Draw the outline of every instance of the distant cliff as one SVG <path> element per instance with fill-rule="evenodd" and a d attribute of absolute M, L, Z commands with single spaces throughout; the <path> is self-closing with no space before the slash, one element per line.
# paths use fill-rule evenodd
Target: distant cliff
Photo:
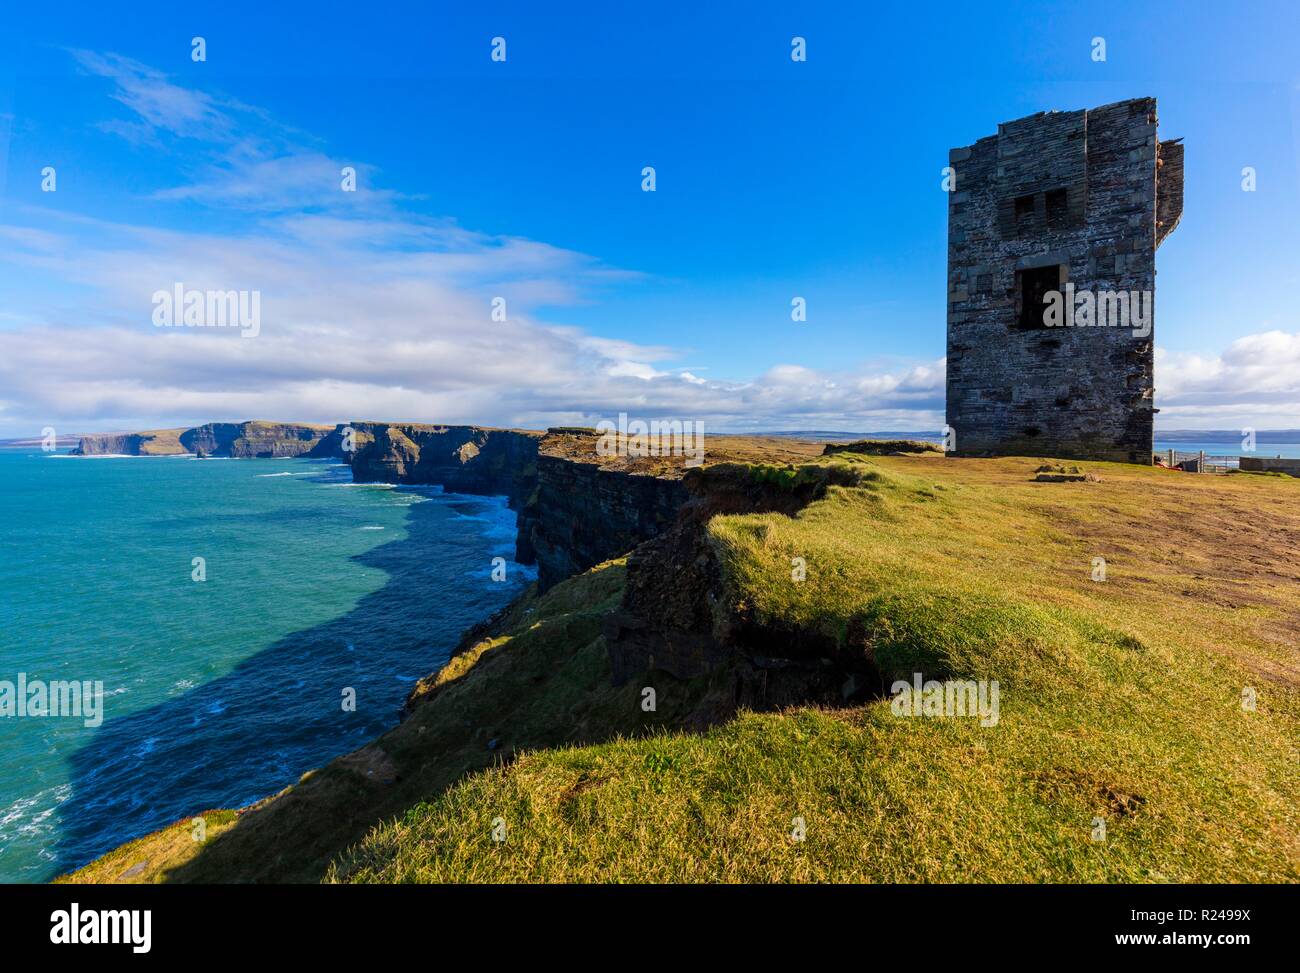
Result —
<path fill-rule="evenodd" d="M 146 455 L 195 454 L 239 458 L 335 457 L 351 464 L 354 482 L 441 486 L 450 493 L 505 496 L 517 515 L 516 561 L 537 566 L 542 591 L 609 559 L 617 557 L 670 529 L 689 496 L 682 479 L 686 469 L 683 456 L 629 456 L 626 451 L 599 451 L 596 431 L 573 427 L 554 428 L 546 432 L 465 425 L 369 422 L 342 423 L 332 426 L 251 421 L 238 423 L 215 422 L 191 428 L 85 436 L 74 453 Z M 786 440 L 760 438 L 711 437 L 707 462 L 805 459 L 816 449 Z"/>
<path fill-rule="evenodd" d="M 334 427 L 327 426 L 250 421 L 238 423 L 211 423 L 188 430 L 180 435 L 180 441 L 187 451 L 210 456 L 227 456 L 235 458 L 288 458 L 307 454 L 330 433 L 334 431 Z"/>
<path fill-rule="evenodd" d="M 351 460 L 355 482 L 441 485 L 449 492 L 506 496 L 515 510 L 521 507 L 536 486 L 538 444 L 544 433 L 473 426 L 354 422 L 356 449 Z"/>
<path fill-rule="evenodd" d="M 187 431 L 183 429 L 169 429 L 130 433 L 118 433 L 96 434 L 83 436 L 76 447 L 71 452 L 75 455 L 167 455 L 180 454 L 188 451 L 179 443 L 179 436 Z"/>
<path fill-rule="evenodd" d="M 669 526 L 687 495 L 680 479 L 682 469 L 639 469 L 615 457 L 598 457 L 594 432 L 560 428 L 547 433 L 479 427 L 353 422 L 359 447 L 352 459 L 354 481 L 441 485 L 450 492 L 503 495 L 517 512 L 516 561 L 538 565 L 540 587 L 545 590 L 570 576 L 623 553 Z"/>
<path fill-rule="evenodd" d="M 191 428 L 159 430 L 142 432 L 86 435 L 72 452 L 76 455 L 175 455 L 189 453 L 211 456 L 242 458 L 283 458 L 306 455 L 317 456 L 341 456 L 339 427 L 288 423 L 276 423 L 252 420 L 238 423 L 211 423 Z"/>

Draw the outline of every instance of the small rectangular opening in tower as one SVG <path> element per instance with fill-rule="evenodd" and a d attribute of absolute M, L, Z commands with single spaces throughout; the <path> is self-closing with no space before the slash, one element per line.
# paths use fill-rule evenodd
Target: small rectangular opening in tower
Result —
<path fill-rule="evenodd" d="M 1064 188 L 1048 191 L 1045 195 L 1045 201 L 1046 221 L 1048 226 L 1054 228 L 1067 226 L 1069 216 L 1068 203 L 1068 191 Z"/>
<path fill-rule="evenodd" d="M 1017 232 L 1022 232 L 1028 229 L 1032 229 L 1035 212 L 1033 194 L 1016 197 L 1014 201 L 1014 216 Z"/>
<path fill-rule="evenodd" d="M 1045 298 L 1049 291 L 1060 290 L 1062 279 L 1062 269 L 1060 265 L 1050 265 L 1044 267 L 1023 269 L 1017 272 L 1019 288 L 1016 327 L 1025 330 L 1040 329 L 1046 327 L 1044 322 Z"/>

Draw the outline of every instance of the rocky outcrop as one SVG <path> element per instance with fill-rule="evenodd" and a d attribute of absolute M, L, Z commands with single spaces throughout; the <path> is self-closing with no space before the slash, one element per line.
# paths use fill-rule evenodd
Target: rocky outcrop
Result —
<path fill-rule="evenodd" d="M 371 440 L 368 436 L 359 432 L 349 423 L 339 423 L 319 440 L 304 456 L 308 458 L 335 458 L 350 463 L 357 450 Z"/>
<path fill-rule="evenodd" d="M 865 455 L 896 455 L 926 453 L 943 453 L 943 447 L 937 444 L 921 440 L 873 440 L 869 439 L 842 443 L 827 443 L 823 449 L 823 455 L 829 456 L 839 453 L 850 452 Z"/>
<path fill-rule="evenodd" d="M 83 436 L 76 447 L 71 451 L 71 455 L 175 455 L 188 451 L 179 443 L 179 437 L 186 431 L 182 429 L 170 429 L 131 433 L 118 433 L 96 434 Z"/>
<path fill-rule="evenodd" d="M 180 435 L 180 441 L 187 451 L 202 455 L 238 458 L 290 458 L 309 454 L 332 429 L 328 426 L 250 421 L 238 423 L 210 423 L 187 430 Z"/>
<path fill-rule="evenodd" d="M 811 700 L 834 702 L 856 694 L 876 681 L 872 663 L 841 651 L 834 640 L 814 631 L 787 629 L 755 615 L 752 606 L 726 589 L 718 552 L 707 536 L 707 523 L 717 515 L 773 512 L 792 516 L 808 504 L 824 496 L 831 485 L 856 485 L 859 473 L 842 463 L 802 467 L 797 470 L 736 464 L 723 464 L 687 472 L 683 484 L 689 497 L 670 529 L 634 549 L 627 559 L 627 579 L 620 609 L 604 618 L 603 629 L 615 685 L 653 669 L 686 681 L 728 666 L 731 673 L 733 702 L 757 709 Z"/>
<path fill-rule="evenodd" d="M 356 433 L 356 450 L 351 460 L 355 482 L 440 485 L 449 492 L 507 496 L 513 509 L 521 508 L 537 485 L 537 447 L 544 434 L 535 431 L 466 426 L 358 422 L 350 424 Z"/>
<path fill-rule="evenodd" d="M 648 465 L 598 455 L 594 430 L 558 427 L 545 433 L 480 427 L 353 422 L 358 447 L 352 459 L 354 481 L 438 485 L 453 493 L 505 495 L 517 515 L 516 561 L 537 565 L 542 590 L 608 559 L 620 556 L 670 526 L 687 495 L 681 481 L 682 465 Z"/>
<path fill-rule="evenodd" d="M 536 431 L 500 429 L 476 426 L 357 422 L 335 429 L 340 438 L 350 434 L 354 451 L 344 453 L 352 467 L 354 482 L 437 485 L 453 493 L 506 496 L 511 509 L 518 510 L 516 560 L 527 565 L 535 562 L 530 539 L 532 522 L 523 513 L 538 486 L 537 463 L 539 443 L 544 434 Z"/>
<path fill-rule="evenodd" d="M 84 436 L 72 453 L 76 455 L 174 455 L 193 453 L 198 455 L 240 458 L 287 458 L 301 456 L 343 456 L 338 427 L 291 423 L 277 423 L 253 420 L 239 423 L 216 422 L 195 427 L 130 433 L 99 434 Z"/>
<path fill-rule="evenodd" d="M 538 580 L 542 590 L 606 560 L 623 555 L 647 539 L 657 536 L 672 524 L 688 495 L 681 477 L 632 472 L 607 467 L 596 461 L 581 461 L 569 457 L 548 454 L 544 445 L 538 460 L 538 489 L 520 517 L 521 535 L 526 532 L 538 566 Z"/>

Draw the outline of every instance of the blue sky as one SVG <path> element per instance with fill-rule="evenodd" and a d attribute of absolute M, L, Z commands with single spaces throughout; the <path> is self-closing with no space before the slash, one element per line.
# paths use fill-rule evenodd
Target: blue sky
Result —
<path fill-rule="evenodd" d="M 629 414 L 703 418 L 714 428 L 934 429 L 942 425 L 946 216 L 940 173 L 949 149 L 995 132 L 997 123 L 1041 110 L 1082 108 L 1146 94 L 1160 99 L 1161 136 L 1187 140 L 1184 221 L 1159 250 L 1157 399 L 1162 427 L 1300 426 L 1300 261 L 1300 15 L 1294 5 L 1185 3 L 944 5 L 692 4 L 365 4 L 326 14 L 311 4 L 133 4 L 130 12 L 97 4 L 54 16 L 38 5 L 7 13 L 0 62 L 0 435 L 129 428 L 255 417 L 327 421 L 376 417 L 540 426 Z M 178 281 L 199 288 L 258 289 L 263 298 L 260 336 L 153 328 L 149 295 Z M 358 169 L 358 193 L 338 189 L 343 165 Z M 790 321 L 791 297 L 807 299 L 807 322 Z M 794 35 L 807 38 L 807 62 L 790 61 Z M 641 192 L 641 168 L 656 167 L 656 192 Z M 508 321 L 490 320 L 494 296 L 507 298 Z M 1242 192 L 1242 167 L 1256 168 L 1258 190 Z M 191 37 L 206 39 L 207 61 L 191 60 Z M 506 38 L 506 62 L 490 59 L 492 37 Z M 55 167 L 57 191 L 41 192 L 43 167 Z M 1095 36 L 1106 38 L 1106 62 L 1090 58 Z"/>

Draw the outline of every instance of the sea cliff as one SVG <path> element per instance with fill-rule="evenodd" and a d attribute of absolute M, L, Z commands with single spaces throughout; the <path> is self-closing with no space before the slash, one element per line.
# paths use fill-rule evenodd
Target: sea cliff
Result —
<path fill-rule="evenodd" d="M 441 486 L 450 493 L 505 496 L 517 516 L 516 561 L 537 565 L 540 591 L 660 536 L 673 524 L 689 495 L 683 479 L 689 468 L 683 455 L 641 455 L 623 439 L 603 442 L 593 428 L 554 427 L 545 432 L 484 426 L 360 421 L 331 426 L 257 421 L 215 422 L 187 428 L 83 436 L 73 454 L 184 455 L 242 458 L 338 458 L 351 465 L 354 482 Z M 732 461 L 802 461 L 816 454 L 815 447 L 782 438 L 711 437 L 701 461 L 706 465 Z"/>
<path fill-rule="evenodd" d="M 193 453 L 197 455 L 239 458 L 286 458 L 298 456 L 341 456 L 339 427 L 292 423 L 279 423 L 252 420 L 243 422 L 214 422 L 195 427 L 146 431 L 142 432 L 83 435 L 72 455 L 178 455 Z"/>
<path fill-rule="evenodd" d="M 355 482 L 440 485 L 450 492 L 503 495 L 517 512 L 516 560 L 538 566 L 539 587 L 543 592 L 567 578 L 624 553 L 669 529 L 689 495 L 682 479 L 689 469 L 683 456 L 639 456 L 614 442 L 602 449 L 596 430 L 561 426 L 542 432 L 487 427 L 353 422 L 357 447 L 351 461 Z M 762 457 L 805 458 L 812 448 L 788 441 L 715 437 L 706 462 Z"/>

